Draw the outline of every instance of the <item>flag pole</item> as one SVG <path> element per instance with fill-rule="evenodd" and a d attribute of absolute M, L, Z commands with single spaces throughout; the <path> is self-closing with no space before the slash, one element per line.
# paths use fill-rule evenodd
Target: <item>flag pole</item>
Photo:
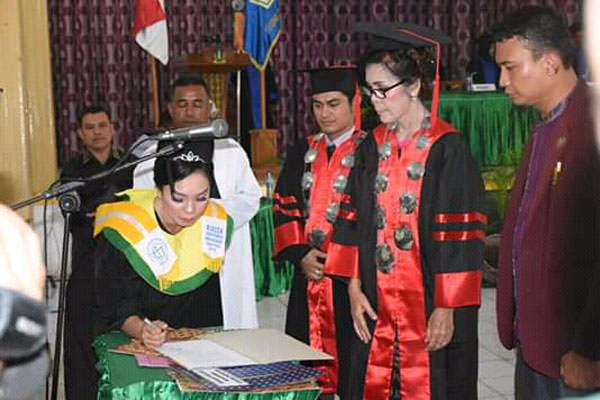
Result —
<path fill-rule="evenodd" d="M 152 115 L 153 125 L 155 128 L 159 126 L 160 122 L 159 96 L 158 85 L 158 79 L 157 72 L 156 61 L 155 57 L 148 53 L 148 62 L 150 70 L 150 74 L 152 95 Z"/>
<path fill-rule="evenodd" d="M 266 130 L 267 126 L 266 103 L 266 64 L 265 67 L 259 70 L 260 74 L 260 84 L 261 90 L 260 88 L 261 96 L 261 128 Z"/>

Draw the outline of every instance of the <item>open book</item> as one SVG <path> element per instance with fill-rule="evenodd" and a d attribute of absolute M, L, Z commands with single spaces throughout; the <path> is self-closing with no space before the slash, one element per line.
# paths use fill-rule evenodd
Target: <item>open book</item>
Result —
<path fill-rule="evenodd" d="M 188 369 L 226 367 L 275 363 L 285 361 L 324 360 L 334 359 L 327 354 L 316 350 L 305 344 L 279 331 L 271 329 L 250 329 L 225 331 L 207 334 L 200 339 L 165 343 L 156 350 Z"/>

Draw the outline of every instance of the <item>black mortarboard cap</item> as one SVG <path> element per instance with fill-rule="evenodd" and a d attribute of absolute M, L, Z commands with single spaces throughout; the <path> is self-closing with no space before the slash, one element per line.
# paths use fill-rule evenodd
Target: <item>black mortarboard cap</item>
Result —
<path fill-rule="evenodd" d="M 334 66 L 321 68 L 300 70 L 297 72 L 306 72 L 310 73 L 311 85 L 311 95 L 327 92 L 336 91 L 340 91 L 344 93 L 350 98 L 354 97 L 355 117 L 355 129 L 360 130 L 360 95 L 358 79 L 358 72 L 356 66 L 352 65 L 346 66 Z"/>
<path fill-rule="evenodd" d="M 333 91 L 340 91 L 351 97 L 355 94 L 358 78 L 358 74 L 355 66 L 335 66 L 333 67 L 302 70 L 298 72 L 306 72 L 310 73 L 311 87 L 311 94 L 316 94 Z"/>
<path fill-rule="evenodd" d="M 431 112 L 431 119 L 434 126 L 437 120 L 437 111 L 439 99 L 439 91 L 440 83 L 439 70 L 441 55 L 441 46 L 447 44 L 451 43 L 451 38 L 436 29 L 412 23 L 400 22 L 358 22 L 354 28 L 354 32 L 359 33 L 365 33 L 371 35 L 368 45 L 368 52 L 383 50 L 391 51 L 399 49 L 407 49 L 434 46 L 436 55 L 436 70 L 433 90 L 433 94 Z"/>
<path fill-rule="evenodd" d="M 406 49 L 433 46 L 437 43 L 444 45 L 451 43 L 451 38 L 436 29 L 412 23 L 390 22 L 359 22 L 354 27 L 354 32 L 361 33 L 365 33 L 371 35 L 369 39 L 368 46 L 369 51 L 384 50 Z"/>

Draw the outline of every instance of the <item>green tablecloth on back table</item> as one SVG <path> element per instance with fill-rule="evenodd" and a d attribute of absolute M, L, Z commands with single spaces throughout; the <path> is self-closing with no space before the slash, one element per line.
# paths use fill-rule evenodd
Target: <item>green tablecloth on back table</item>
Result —
<path fill-rule="evenodd" d="M 98 400 L 219 400 L 316 400 L 319 395 L 319 389 L 272 393 L 234 393 L 180 392 L 176 383 L 163 368 L 138 368 L 134 356 L 114 353 L 107 350 L 129 341 L 128 337 L 121 332 L 112 332 L 99 336 L 94 343 L 98 362 L 97 366 L 101 376 L 99 381 Z"/>
<path fill-rule="evenodd" d="M 493 166 L 518 163 L 525 144 L 528 140 L 532 126 L 538 117 L 538 113 L 531 108 L 519 107 L 513 107 L 509 97 L 502 92 L 443 92 L 440 97 L 439 113 L 442 119 L 447 121 L 464 134 L 466 139 L 470 146 L 473 157 L 481 166 Z"/>
<path fill-rule="evenodd" d="M 274 231 L 273 218 L 271 209 L 272 203 L 272 199 L 262 197 L 259 210 L 255 216 L 250 222 L 250 230 L 251 234 L 255 281 L 256 299 L 259 300 L 264 296 L 276 296 L 285 292 L 290 289 L 294 266 L 288 262 L 277 263 L 272 260 L 272 256 L 274 240 Z"/>

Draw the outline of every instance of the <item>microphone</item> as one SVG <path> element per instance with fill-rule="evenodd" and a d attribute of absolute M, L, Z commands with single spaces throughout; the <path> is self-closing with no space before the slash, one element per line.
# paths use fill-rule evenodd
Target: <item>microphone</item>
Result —
<path fill-rule="evenodd" d="M 172 141 L 181 140 L 208 139 L 215 139 L 227 136 L 228 130 L 228 125 L 226 121 L 222 119 L 217 119 L 207 124 L 167 130 L 151 137 L 152 140 L 164 141 L 168 140 Z"/>

